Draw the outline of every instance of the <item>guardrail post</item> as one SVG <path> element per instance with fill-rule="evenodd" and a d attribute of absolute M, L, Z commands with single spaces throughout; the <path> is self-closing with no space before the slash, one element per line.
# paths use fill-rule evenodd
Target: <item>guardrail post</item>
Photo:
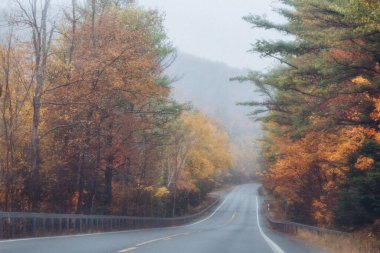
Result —
<path fill-rule="evenodd" d="M 3 219 L 4 218 L 0 217 L 0 239 L 3 239 Z"/>
<path fill-rule="evenodd" d="M 15 218 L 11 218 L 10 220 L 11 224 L 11 237 L 14 238 L 15 238 Z"/>
<path fill-rule="evenodd" d="M 42 234 L 45 234 L 46 232 L 46 219 L 44 218 L 42 218 Z"/>
<path fill-rule="evenodd" d="M 63 219 L 62 218 L 58 218 L 58 223 L 59 221 L 58 228 L 59 233 L 63 232 L 62 231 L 62 227 Z"/>
<path fill-rule="evenodd" d="M 32 233 L 35 237 L 36 235 L 36 220 L 35 216 L 32 220 Z"/>
<path fill-rule="evenodd" d="M 23 222 L 22 230 L 23 232 L 23 236 L 25 236 L 27 231 L 27 218 L 23 218 L 22 222 Z"/>

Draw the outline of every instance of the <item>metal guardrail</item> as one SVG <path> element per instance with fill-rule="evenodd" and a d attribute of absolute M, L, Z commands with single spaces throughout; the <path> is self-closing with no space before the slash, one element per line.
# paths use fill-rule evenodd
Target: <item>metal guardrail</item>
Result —
<path fill-rule="evenodd" d="M 339 231 L 329 229 L 321 228 L 303 224 L 287 221 L 277 221 L 270 218 L 265 208 L 261 208 L 271 228 L 284 233 L 292 234 L 296 234 L 300 230 L 305 230 L 314 234 L 323 235 L 332 235 L 343 236 L 347 237 L 352 236 L 350 233 Z M 263 186 L 259 187 L 258 192 L 259 196 L 261 196 L 265 198 L 264 195 Z"/>
<path fill-rule="evenodd" d="M 0 212 L 0 239 L 7 239 L 46 236 L 101 232 L 116 231 L 145 228 L 155 228 L 185 225 L 205 216 L 213 211 L 216 206 L 220 203 L 220 199 L 217 200 L 200 212 L 190 215 L 180 217 L 168 218 L 141 217 L 121 216 L 87 215 L 65 214 L 39 213 L 7 212 Z"/>
<path fill-rule="evenodd" d="M 266 215 L 266 218 L 268 222 L 272 228 L 281 232 L 291 234 L 296 234 L 300 230 L 305 230 L 314 234 L 323 235 L 331 235 L 342 236 L 347 237 L 352 235 L 349 233 L 333 230 L 322 228 L 311 226 L 293 222 L 285 221 L 275 221 L 270 218 Z"/>

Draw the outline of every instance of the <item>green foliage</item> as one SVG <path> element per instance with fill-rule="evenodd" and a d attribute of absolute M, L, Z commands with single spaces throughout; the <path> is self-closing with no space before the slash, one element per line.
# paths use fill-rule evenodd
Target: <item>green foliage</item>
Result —
<path fill-rule="evenodd" d="M 328 226 L 334 223 L 344 226 L 359 226 L 372 222 L 379 217 L 379 151 L 378 147 L 380 118 L 378 114 L 379 108 L 380 50 L 380 5 L 379 1 L 361 0 L 291 0 L 281 1 L 284 5 L 276 11 L 287 19 L 286 24 L 276 24 L 261 16 L 249 16 L 244 18 L 255 28 L 272 30 L 289 35 L 292 40 L 283 41 L 258 40 L 253 46 L 252 51 L 279 61 L 282 65 L 266 73 L 251 72 L 247 76 L 234 79 L 243 82 L 253 82 L 264 97 L 264 100 L 246 102 L 241 104 L 257 108 L 251 114 L 264 123 L 265 137 L 262 142 L 262 158 L 264 167 L 264 184 L 274 192 L 285 195 L 293 199 L 290 203 L 290 216 L 296 219 Z M 289 181 L 294 182 L 293 187 L 289 187 Z"/>
<path fill-rule="evenodd" d="M 376 142 L 370 141 L 365 144 L 358 153 L 351 158 L 352 163 L 351 168 L 347 174 L 347 178 L 342 182 L 341 189 L 338 195 L 339 199 L 338 202 L 338 206 L 335 211 L 336 220 L 337 226 L 350 227 L 356 227 L 361 226 L 364 224 L 372 224 L 375 220 L 380 218 L 380 145 Z M 359 171 L 354 166 L 356 159 L 354 159 L 362 155 L 370 157 L 375 161 L 373 168 L 367 171 Z"/>

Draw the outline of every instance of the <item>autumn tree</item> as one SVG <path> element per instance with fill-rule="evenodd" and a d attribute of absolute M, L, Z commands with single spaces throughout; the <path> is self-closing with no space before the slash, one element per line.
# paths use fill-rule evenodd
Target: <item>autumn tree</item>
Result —
<path fill-rule="evenodd" d="M 221 184 L 223 177 L 230 169 L 232 157 L 229 150 L 228 141 L 228 136 L 220 126 L 204 115 L 200 113 L 191 113 L 183 116 L 180 122 L 179 128 L 174 132 L 172 144 L 166 152 L 166 169 L 165 173 L 166 177 L 166 186 L 172 194 L 173 199 L 172 206 L 172 215 L 182 211 L 177 206 L 177 202 L 182 202 L 181 208 L 191 205 L 195 206 L 205 198 L 207 193 Z"/>
<path fill-rule="evenodd" d="M 379 4 L 373 1 L 329 1 L 298 0 L 294 1 L 281 1 L 286 5 L 278 10 L 289 21 L 284 24 L 277 24 L 258 16 L 249 16 L 244 19 L 259 28 L 275 30 L 293 36 L 294 40 L 286 41 L 274 41 L 260 40 L 255 43 L 253 50 L 265 56 L 280 60 L 281 66 L 267 73 L 252 72 L 246 77 L 236 78 L 241 81 L 252 81 L 267 98 L 264 102 L 251 102 L 246 104 L 257 108 L 255 112 L 258 118 L 264 122 L 266 133 L 262 149 L 265 166 L 264 177 L 266 186 L 281 199 L 289 201 L 289 215 L 295 219 L 310 223 L 330 226 L 336 223 L 336 210 L 342 190 L 353 171 L 364 167 L 375 170 L 375 160 L 369 156 L 356 156 L 361 149 L 376 138 L 379 123 L 376 117 L 376 100 L 378 96 L 379 59 L 379 34 L 377 25 L 379 20 Z M 359 210 L 361 203 L 356 202 Z"/>
<path fill-rule="evenodd" d="M 106 214 L 152 216 L 170 216 L 182 214 L 206 199 L 209 192 L 219 185 L 230 165 L 227 135 L 218 126 L 204 115 L 191 113 L 188 105 L 179 104 L 170 98 L 170 77 L 166 76 L 165 71 L 175 58 L 175 52 L 164 31 L 162 15 L 155 11 L 142 9 L 131 1 L 93 0 L 83 2 L 72 0 L 70 8 L 63 10 L 62 18 L 50 23 L 48 0 L 34 0 L 27 3 L 16 1 L 17 16 L 9 15 L 9 36 L 0 42 L 0 114 L 2 119 L 0 141 L 0 206 L 3 211 L 31 211 L 88 214 Z M 28 28 L 26 35 L 19 35 L 18 28 Z"/>
<path fill-rule="evenodd" d="M 1 136 L 0 143 L 1 153 L 0 157 L 1 171 L 1 202 L 4 210 L 9 211 L 19 210 L 28 206 L 24 196 L 17 193 L 30 189 L 29 184 L 31 178 L 28 170 L 30 154 L 26 151 L 30 145 L 29 124 L 31 120 L 31 106 L 29 102 L 31 98 L 33 80 L 25 73 L 33 64 L 30 60 L 23 57 L 23 55 L 28 54 L 29 50 L 17 37 L 14 31 L 14 25 L 9 23 L 9 31 L 5 37 L 0 49 L 0 62 L 1 66 L 0 70 L 1 96 L 0 108 L 1 120 Z"/>

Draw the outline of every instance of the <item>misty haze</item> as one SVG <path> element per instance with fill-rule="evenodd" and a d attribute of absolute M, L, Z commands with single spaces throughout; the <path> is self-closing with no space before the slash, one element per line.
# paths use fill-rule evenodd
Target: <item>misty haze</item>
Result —
<path fill-rule="evenodd" d="M 380 250 L 380 2 L 368 0 L 196 0 L 190 1 L 168 0 L 2 0 L 0 7 L 0 253 L 123 253 L 127 252 L 156 253 L 376 253 Z"/>

